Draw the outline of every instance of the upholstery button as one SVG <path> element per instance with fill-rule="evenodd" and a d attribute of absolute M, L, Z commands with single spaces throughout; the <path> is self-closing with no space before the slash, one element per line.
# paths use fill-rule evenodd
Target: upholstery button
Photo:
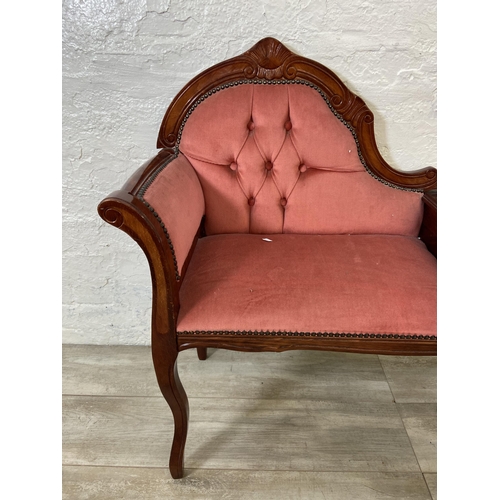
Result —
<path fill-rule="evenodd" d="M 254 197 L 250 197 L 248 200 L 248 205 L 250 206 L 254 206 L 255 204 L 255 199 Z"/>
<path fill-rule="evenodd" d="M 270 161 L 266 161 L 265 166 L 265 167 L 268 171 L 272 169 L 273 167 L 273 163 Z"/>
<path fill-rule="evenodd" d="M 253 121 L 249 121 L 247 125 L 248 130 L 252 131 L 253 129 L 254 131 L 255 125 Z"/>
<path fill-rule="evenodd" d="M 299 168 L 300 172 L 302 172 L 302 173 L 306 171 L 307 169 L 306 165 L 302 164 L 301 164 Z"/>
<path fill-rule="evenodd" d="M 285 125 L 285 129 L 288 131 L 290 131 L 292 127 L 292 125 L 290 121 L 287 121 Z"/>
<path fill-rule="evenodd" d="M 234 171 L 237 170 L 237 164 L 236 162 L 232 162 L 230 165 L 230 169 Z"/>
<path fill-rule="evenodd" d="M 284 198 L 281 198 L 280 202 L 283 207 L 285 207 L 287 203 L 287 202 L 286 198 L 282 197 Z"/>

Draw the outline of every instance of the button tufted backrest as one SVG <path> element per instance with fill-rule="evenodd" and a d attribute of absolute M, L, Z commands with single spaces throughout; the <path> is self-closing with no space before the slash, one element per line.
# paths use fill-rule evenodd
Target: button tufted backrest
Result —
<path fill-rule="evenodd" d="M 196 106 L 184 125 L 179 148 L 196 170 L 204 192 L 207 234 L 233 233 L 313 233 L 318 234 L 367 233 L 417 235 L 422 217 L 421 194 L 390 187 L 373 178 L 365 169 L 360 159 L 356 142 L 351 132 L 330 109 L 320 94 L 314 89 L 296 82 L 278 84 L 241 84 L 215 92 Z"/>

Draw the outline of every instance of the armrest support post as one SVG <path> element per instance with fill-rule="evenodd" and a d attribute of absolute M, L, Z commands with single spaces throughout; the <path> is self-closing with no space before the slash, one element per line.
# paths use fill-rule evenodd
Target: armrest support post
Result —
<path fill-rule="evenodd" d="M 430 252 L 437 258 L 437 190 L 430 190 L 425 192 L 423 197 L 424 209 L 423 219 L 419 235 L 421 239 L 426 245 Z"/>

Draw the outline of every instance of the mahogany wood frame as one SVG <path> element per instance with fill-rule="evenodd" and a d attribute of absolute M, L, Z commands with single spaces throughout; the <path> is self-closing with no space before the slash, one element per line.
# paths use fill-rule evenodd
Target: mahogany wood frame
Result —
<path fill-rule="evenodd" d="M 169 465 L 172 476 L 177 479 L 183 476 L 183 455 L 187 435 L 189 411 L 188 400 L 178 376 L 176 362 L 179 351 L 197 347 L 199 359 L 206 359 L 208 347 L 248 351 L 281 351 L 293 349 L 307 349 L 382 354 L 409 355 L 435 355 L 437 351 L 437 340 L 416 337 L 375 335 L 359 336 L 344 334 L 324 336 L 312 332 L 304 335 L 239 333 L 223 332 L 212 334 L 177 334 L 176 325 L 179 308 L 179 290 L 197 240 L 204 235 L 203 219 L 182 270 L 178 269 L 168 231 L 155 215 L 154 210 L 142 200 L 140 194 L 162 166 L 177 154 L 183 123 L 192 107 L 214 89 L 244 81 L 302 80 L 315 87 L 329 102 L 337 114 L 354 133 L 366 168 L 381 182 L 400 188 L 424 192 L 424 217 L 419 236 L 426 244 L 430 252 L 437 256 L 436 233 L 437 205 L 437 170 L 430 167 L 411 172 L 404 172 L 394 169 L 385 162 L 376 145 L 372 113 L 361 98 L 352 93 L 331 70 L 316 62 L 294 54 L 274 38 L 265 38 L 246 52 L 207 69 L 191 80 L 172 101 L 163 119 L 157 141 L 160 152 L 136 171 L 120 190 L 114 191 L 99 204 L 98 211 L 103 220 L 129 234 L 142 248 L 149 263 L 152 282 L 152 356 L 159 387 L 172 411 L 175 429 Z"/>

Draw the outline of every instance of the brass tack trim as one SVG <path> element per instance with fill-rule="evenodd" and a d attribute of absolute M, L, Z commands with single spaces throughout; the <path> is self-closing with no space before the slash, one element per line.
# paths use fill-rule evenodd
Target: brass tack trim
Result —
<path fill-rule="evenodd" d="M 267 336 L 290 337 L 304 336 L 309 337 L 321 337 L 342 338 L 385 339 L 418 340 L 437 340 L 437 336 L 433 335 L 399 334 L 385 334 L 363 333 L 333 332 L 313 332 L 269 331 L 231 331 L 227 330 L 219 331 L 197 331 L 189 331 L 177 332 L 178 335 L 211 336 L 225 336 L 229 335 L 242 336 Z"/>

